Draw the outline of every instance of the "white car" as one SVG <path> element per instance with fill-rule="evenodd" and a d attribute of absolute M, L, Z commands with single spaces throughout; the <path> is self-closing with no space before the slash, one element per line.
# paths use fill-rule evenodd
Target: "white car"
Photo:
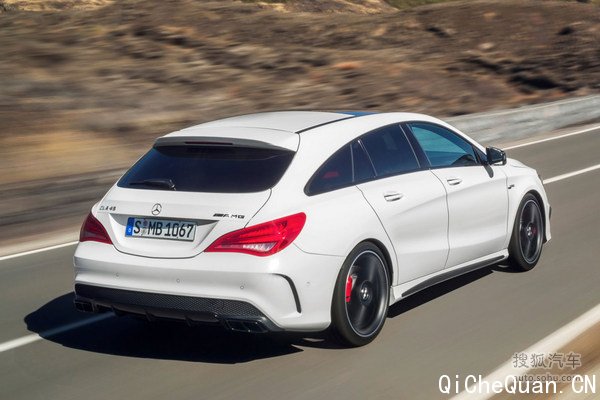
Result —
<path fill-rule="evenodd" d="M 81 230 L 80 241 L 74 256 L 76 307 L 87 312 L 111 311 L 122 314 L 220 324 L 231 330 L 250 332 L 287 331 L 321 331 L 330 328 L 341 342 L 352 347 L 367 344 L 378 335 L 386 318 L 388 306 L 420 290 L 449 278 L 505 260 L 514 268 L 527 271 L 537 264 L 544 242 L 550 240 L 550 208 L 543 185 L 535 170 L 507 157 L 500 149 L 483 147 L 443 121 L 423 114 L 285 111 L 245 115 L 205 123 L 160 137 L 149 151 L 93 207 Z"/>

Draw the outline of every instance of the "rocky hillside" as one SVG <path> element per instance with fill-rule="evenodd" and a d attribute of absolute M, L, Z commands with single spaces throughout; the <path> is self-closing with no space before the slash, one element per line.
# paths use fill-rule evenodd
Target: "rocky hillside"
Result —
<path fill-rule="evenodd" d="M 446 116 L 600 92 L 600 8 L 592 4 L 530 0 L 480 1 L 455 1 L 397 11 L 381 0 L 271 1 L 109 0 L 3 0 L 0 6 L 0 184 L 119 168 L 129 165 L 157 135 L 194 123 L 232 114 L 275 109 L 334 109 L 411 110 Z"/>

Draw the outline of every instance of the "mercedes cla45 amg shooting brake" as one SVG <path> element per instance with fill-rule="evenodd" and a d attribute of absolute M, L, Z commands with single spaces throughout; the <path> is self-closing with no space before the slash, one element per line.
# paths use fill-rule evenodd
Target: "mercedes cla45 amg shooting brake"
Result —
<path fill-rule="evenodd" d="M 371 342 L 383 328 L 389 306 L 417 291 L 457 275 L 506 260 L 516 270 L 529 270 L 538 263 L 544 242 L 550 239 L 550 209 L 542 183 L 534 170 L 506 156 L 500 149 L 483 147 L 447 123 L 429 116 L 409 113 L 368 113 L 291 111 L 254 114 L 223 119 L 199 125 L 158 138 L 151 149 L 94 205 L 81 230 L 80 241 L 74 256 L 76 305 L 82 311 L 140 315 L 149 318 L 179 319 L 193 323 L 216 323 L 234 331 L 252 332 L 331 330 L 344 345 L 359 346 Z"/>

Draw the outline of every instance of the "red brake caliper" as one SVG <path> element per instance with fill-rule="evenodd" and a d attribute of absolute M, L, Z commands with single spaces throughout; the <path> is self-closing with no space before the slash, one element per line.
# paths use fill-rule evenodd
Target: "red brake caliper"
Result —
<path fill-rule="evenodd" d="M 349 303 L 351 299 L 351 295 L 353 284 L 353 279 L 351 275 L 349 275 L 347 279 L 345 291 L 345 299 L 346 303 Z"/>

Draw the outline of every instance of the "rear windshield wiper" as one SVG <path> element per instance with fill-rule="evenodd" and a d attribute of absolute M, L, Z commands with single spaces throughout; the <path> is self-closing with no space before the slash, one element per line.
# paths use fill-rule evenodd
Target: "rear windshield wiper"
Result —
<path fill-rule="evenodd" d="M 146 186 L 153 187 L 162 188 L 175 191 L 176 189 L 175 185 L 171 179 L 146 179 L 144 180 L 129 182 L 129 186 Z"/>

